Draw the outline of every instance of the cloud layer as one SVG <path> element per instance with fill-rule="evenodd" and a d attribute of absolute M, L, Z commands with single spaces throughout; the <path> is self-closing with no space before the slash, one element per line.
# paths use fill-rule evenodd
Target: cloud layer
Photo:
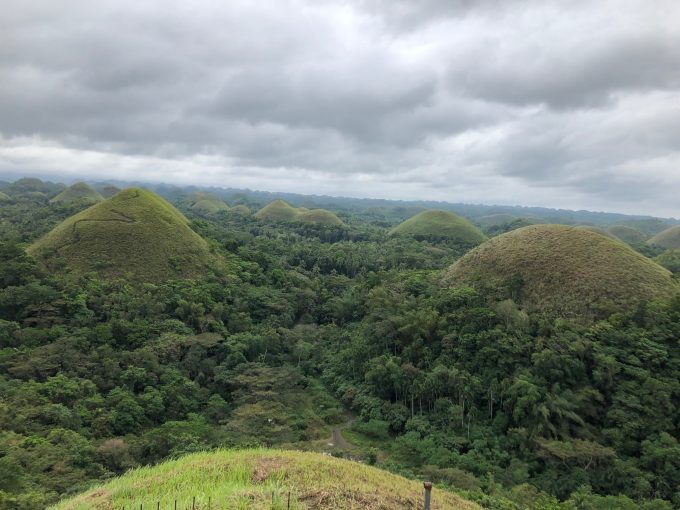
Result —
<path fill-rule="evenodd" d="M 164 1 L 11 0 L 0 20 L 0 171 L 99 177 L 113 177 L 330 194 L 601 209 L 680 216 L 680 4 L 674 0 L 549 1 L 381 0 Z"/>

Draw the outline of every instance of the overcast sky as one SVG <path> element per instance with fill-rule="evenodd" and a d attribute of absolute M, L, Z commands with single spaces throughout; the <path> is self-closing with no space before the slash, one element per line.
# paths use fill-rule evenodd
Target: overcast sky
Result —
<path fill-rule="evenodd" d="M 676 0 L 524 0 L 244 0 L 175 2 L 171 0 L 8 0 L 0 17 L 0 175 L 12 173 L 143 180 L 351 196 L 531 205 L 680 216 L 680 2 Z"/>

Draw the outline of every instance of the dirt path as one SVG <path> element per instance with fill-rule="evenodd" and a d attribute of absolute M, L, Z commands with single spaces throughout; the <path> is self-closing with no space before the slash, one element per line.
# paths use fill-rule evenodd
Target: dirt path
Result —
<path fill-rule="evenodd" d="M 335 447 L 343 449 L 348 449 L 353 446 L 345 440 L 343 436 L 340 428 L 337 427 L 333 429 L 331 442 Z"/>

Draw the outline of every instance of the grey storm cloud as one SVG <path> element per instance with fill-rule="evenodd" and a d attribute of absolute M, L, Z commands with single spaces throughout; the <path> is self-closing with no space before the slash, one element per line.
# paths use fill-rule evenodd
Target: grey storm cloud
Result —
<path fill-rule="evenodd" d="M 78 177 L 114 177 L 332 194 L 495 203 L 514 203 L 680 215 L 676 197 L 680 189 L 680 6 L 675 0 L 558 1 L 384 0 L 168 1 L 11 0 L 0 18 L 0 172 L 37 172 Z"/>

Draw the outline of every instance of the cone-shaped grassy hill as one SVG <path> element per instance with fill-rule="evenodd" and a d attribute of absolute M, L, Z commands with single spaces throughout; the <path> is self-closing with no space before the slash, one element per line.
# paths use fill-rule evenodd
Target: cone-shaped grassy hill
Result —
<path fill-rule="evenodd" d="M 649 244 L 660 246 L 667 249 L 680 249 L 680 225 L 676 225 L 678 226 L 671 227 L 657 234 L 648 241 Z"/>
<path fill-rule="evenodd" d="M 296 208 L 282 200 L 279 199 L 272 202 L 258 211 L 254 216 L 260 220 L 269 221 L 303 222 L 317 224 L 341 226 L 345 224 L 333 213 L 324 209 L 315 209 L 311 210 L 303 207 Z"/>
<path fill-rule="evenodd" d="M 606 230 L 600 227 L 592 225 L 579 225 L 575 227 L 577 228 L 590 231 L 608 237 L 612 239 L 618 239 L 618 238 Z"/>
<path fill-rule="evenodd" d="M 264 207 L 255 213 L 255 217 L 262 220 L 273 221 L 292 221 L 296 220 L 299 214 L 298 210 L 283 200 L 277 199 Z"/>
<path fill-rule="evenodd" d="M 314 453 L 273 450 L 222 451 L 194 454 L 152 467 L 136 469 L 106 484 L 56 505 L 52 510 L 68 510 L 136 508 L 172 508 L 176 499 L 178 508 L 198 508 L 218 510 L 245 508 L 259 510 L 288 507 L 288 494 L 292 510 L 360 509 L 367 510 L 389 509 L 394 510 L 411 510 L 423 506 L 423 484 L 364 464 Z M 479 506 L 460 497 L 435 487 L 432 492 L 432 510 L 482 510 Z"/>
<path fill-rule="evenodd" d="M 309 223 L 331 225 L 335 225 L 340 226 L 345 224 L 333 212 L 323 209 L 314 209 L 303 212 L 299 215 L 298 220 L 302 222 Z"/>
<path fill-rule="evenodd" d="M 190 278 L 206 274 L 216 262 L 205 241 L 189 227 L 187 219 L 171 205 L 150 191 L 134 188 L 126 190 L 67 219 L 29 248 L 29 253 L 50 270 L 66 271 L 76 275 L 94 271 L 105 277 L 123 277 L 129 275 L 134 281 L 153 282 L 176 278 Z"/>
<path fill-rule="evenodd" d="M 389 235 L 407 235 L 416 237 L 429 238 L 446 239 L 453 240 L 468 244 L 479 244 L 485 240 L 486 236 L 466 219 L 458 215 L 447 211 L 431 210 L 426 210 L 408 219 L 391 230 Z"/>
<path fill-rule="evenodd" d="M 111 185 L 106 185 L 104 186 L 103 186 L 98 190 L 101 195 L 105 198 L 110 198 L 112 197 L 121 191 L 121 189 L 115 186 Z"/>
<path fill-rule="evenodd" d="M 191 207 L 194 212 L 206 215 L 215 214 L 221 211 L 230 210 L 229 206 L 217 196 L 210 193 L 198 192 L 192 194 L 191 199 L 192 203 Z"/>
<path fill-rule="evenodd" d="M 72 204 L 94 204 L 104 200 L 103 196 L 89 185 L 83 182 L 78 182 L 67 188 L 50 200 L 50 203 L 67 205 Z"/>
<path fill-rule="evenodd" d="M 607 231 L 612 235 L 626 243 L 631 244 L 635 244 L 644 243 L 649 237 L 643 232 L 636 228 L 624 225 L 615 225 L 608 228 Z"/>
<path fill-rule="evenodd" d="M 636 252 L 623 243 L 584 229 L 560 225 L 537 225 L 526 227 L 495 237 L 468 253 L 448 269 L 443 280 L 446 285 L 453 286 L 470 285 L 493 299 L 504 299 L 511 297 L 528 311 L 544 312 L 550 315 L 587 320 L 598 315 L 602 306 L 629 308 L 642 300 L 671 296 L 678 290 L 670 272 Z"/>
<path fill-rule="evenodd" d="M 250 210 L 247 206 L 242 204 L 238 204 L 231 208 L 230 211 L 232 213 L 238 214 L 246 216 L 251 214 Z"/>

